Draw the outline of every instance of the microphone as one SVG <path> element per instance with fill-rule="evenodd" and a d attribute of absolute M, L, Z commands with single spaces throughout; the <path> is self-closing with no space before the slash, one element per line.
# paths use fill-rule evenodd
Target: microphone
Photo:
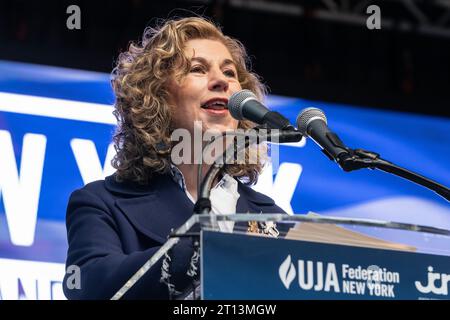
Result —
<path fill-rule="evenodd" d="M 233 118 L 240 120 L 246 119 L 261 125 L 266 124 L 270 129 L 291 130 L 297 131 L 290 123 L 289 120 L 279 113 L 274 111 L 271 111 L 260 102 L 258 100 L 255 94 L 251 90 L 244 89 L 233 94 L 228 101 L 228 109 Z"/>
<path fill-rule="evenodd" d="M 306 108 L 300 112 L 296 120 L 298 129 L 303 135 L 311 138 L 315 143 L 321 147 L 322 151 L 330 160 L 335 161 L 340 164 L 345 160 L 352 156 L 350 154 L 350 149 L 347 148 L 337 135 L 330 130 L 327 125 L 327 119 L 323 111 L 317 108 Z"/>

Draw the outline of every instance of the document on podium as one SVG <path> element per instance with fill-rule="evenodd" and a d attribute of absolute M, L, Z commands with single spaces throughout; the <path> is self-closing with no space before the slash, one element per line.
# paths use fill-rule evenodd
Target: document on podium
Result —
<path fill-rule="evenodd" d="M 314 242 L 334 244 L 372 248 L 392 250 L 413 252 L 417 251 L 415 247 L 403 244 L 388 241 L 356 232 L 334 224 L 320 223 L 300 222 L 288 231 L 285 237 L 287 239 L 300 240 Z"/>

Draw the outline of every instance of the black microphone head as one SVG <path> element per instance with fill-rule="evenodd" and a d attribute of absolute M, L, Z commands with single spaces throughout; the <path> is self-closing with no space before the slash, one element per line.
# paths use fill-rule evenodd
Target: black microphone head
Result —
<path fill-rule="evenodd" d="M 298 130 L 305 136 L 308 136 L 308 127 L 310 123 L 314 120 L 320 120 L 326 123 L 327 125 L 327 119 L 323 111 L 317 108 L 311 107 L 310 108 L 306 108 L 301 111 L 297 117 L 296 121 Z"/>
<path fill-rule="evenodd" d="M 258 100 L 256 96 L 252 91 L 245 89 L 244 89 L 233 94 L 230 98 L 227 106 L 230 113 L 232 117 L 238 120 L 242 120 L 245 118 L 244 117 L 242 113 L 242 109 L 245 102 L 249 99 L 251 99 Z"/>

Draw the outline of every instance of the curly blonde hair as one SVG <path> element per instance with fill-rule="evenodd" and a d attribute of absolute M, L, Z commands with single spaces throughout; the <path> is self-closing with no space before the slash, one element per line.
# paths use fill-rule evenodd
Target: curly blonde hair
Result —
<path fill-rule="evenodd" d="M 170 169 L 171 129 L 171 114 L 168 102 L 169 94 L 167 88 L 168 79 L 173 75 L 178 82 L 189 72 L 190 62 L 184 53 L 184 47 L 187 41 L 195 39 L 207 39 L 220 41 L 228 48 L 237 68 L 238 79 L 243 89 L 248 89 L 254 92 L 259 99 L 263 99 L 267 91 L 257 75 L 249 70 L 250 60 L 242 43 L 235 39 L 224 35 L 220 29 L 213 23 L 202 17 L 163 20 L 156 28 L 147 28 L 144 32 L 141 43 L 131 43 L 127 51 L 120 54 L 118 58 L 117 64 L 112 73 L 112 84 L 116 97 L 114 114 L 118 121 L 118 125 L 113 138 L 115 146 L 116 154 L 112 161 L 113 167 L 117 170 L 116 177 L 119 181 L 127 180 L 145 184 L 154 173 L 163 173 Z M 256 164 L 234 164 L 226 167 L 227 173 L 242 180 L 247 184 L 255 183 L 263 166 L 262 159 Z M 247 121 L 239 121 L 238 128 L 247 129 L 254 127 L 254 123 Z"/>

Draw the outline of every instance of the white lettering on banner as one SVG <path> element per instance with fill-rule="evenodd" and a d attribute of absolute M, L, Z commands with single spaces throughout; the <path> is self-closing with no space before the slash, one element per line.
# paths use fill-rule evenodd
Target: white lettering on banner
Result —
<path fill-rule="evenodd" d="M 354 281 L 343 281 L 343 293 L 356 294 L 360 295 L 364 295 L 365 291 L 365 283 Z"/>
<path fill-rule="evenodd" d="M 422 293 L 426 294 L 431 293 L 438 295 L 448 295 L 448 284 L 450 280 L 450 274 L 438 273 L 433 273 L 434 270 L 432 266 L 428 266 L 428 279 L 426 287 L 419 281 L 415 281 L 415 285 L 417 290 Z M 436 280 L 441 282 L 439 287 L 436 286 Z"/>
<path fill-rule="evenodd" d="M 394 286 L 389 284 L 369 283 L 368 282 L 367 286 L 369 290 L 369 294 L 372 296 L 382 297 L 386 297 L 395 298 L 394 290 Z"/>
<path fill-rule="evenodd" d="M 37 218 L 44 158 L 45 158 L 46 136 L 28 133 L 24 137 L 22 150 L 20 176 L 18 172 L 10 133 L 0 129 L 0 195 L 3 199 L 7 223 L 12 244 L 20 246 L 29 246 L 33 245 Z M 59 119 L 115 125 L 117 121 L 112 113 L 113 107 L 109 105 L 33 96 L 0 92 L 0 112 L 29 115 Z M 82 177 L 88 180 L 100 175 L 89 170 L 83 165 Z M 105 174 L 110 173 L 108 166 L 110 154 L 109 149 L 105 162 L 104 170 L 96 170 Z"/>
<path fill-rule="evenodd" d="M 8 131 L 0 130 L 0 195 L 2 196 L 5 210 L 6 218 L 12 244 L 19 246 L 31 246 L 34 241 L 34 237 L 41 184 L 46 144 L 46 138 L 44 135 L 28 133 L 24 135 L 20 165 L 20 173 L 18 172 L 11 135 Z"/>
<path fill-rule="evenodd" d="M 359 266 L 353 268 L 346 264 L 342 264 L 340 269 L 342 273 L 338 275 L 336 263 L 325 263 L 321 261 L 304 260 L 298 259 L 298 272 L 296 272 L 295 268 L 291 261 L 291 255 L 289 254 L 279 267 L 279 277 L 286 289 L 289 289 L 291 283 L 298 273 L 298 285 L 300 289 L 305 291 L 328 292 L 340 293 L 356 295 L 366 295 L 389 298 L 395 298 L 394 284 L 400 282 L 400 274 L 397 272 L 391 272 L 385 268 L 381 268 L 375 265 L 371 265 L 366 268 Z M 434 282 L 435 279 L 441 277 L 445 282 L 445 286 L 450 280 L 450 275 L 442 275 L 438 276 L 432 275 L 430 282 Z M 424 289 L 429 291 L 429 288 Z"/>
<path fill-rule="evenodd" d="M 300 260 L 298 261 L 299 265 L 298 267 L 299 271 L 299 286 L 304 290 L 311 290 L 314 284 L 313 280 L 314 282 L 313 276 L 314 278 L 313 262 L 308 260 L 306 269 L 305 271 L 304 260 Z M 305 278 L 307 279 L 305 282 Z"/>
<path fill-rule="evenodd" d="M 343 293 L 350 294 L 364 295 L 366 292 L 371 296 L 390 298 L 395 298 L 394 285 L 389 283 L 400 283 L 400 274 L 397 272 L 390 272 L 385 268 L 381 268 L 375 265 L 371 265 L 366 268 L 359 266 L 355 268 L 350 267 L 348 264 L 342 264 L 342 279 L 352 279 L 350 280 L 343 280 Z"/>
<path fill-rule="evenodd" d="M 30 133 L 25 134 L 23 140 L 21 161 L 16 161 L 11 135 L 8 131 L 0 130 L 0 186 L 0 196 L 3 200 L 7 225 L 12 244 L 19 246 L 31 246 L 34 242 L 39 203 L 47 137 L 43 135 Z M 91 103 L 0 92 L 0 112 L 3 112 L 67 120 L 114 125 L 118 123 L 112 113 L 113 107 L 109 105 Z M 259 191 L 272 197 L 281 208 L 290 214 L 294 214 L 290 203 L 303 169 L 300 164 L 284 162 L 275 172 L 271 165 L 266 167 L 254 188 Z M 70 143 L 74 156 L 84 184 L 103 178 L 115 172 L 110 163 L 115 152 L 113 144 L 109 145 L 106 157 L 102 166 L 94 141 L 83 139 L 73 138 Z M 307 139 L 303 139 L 298 143 L 284 144 L 290 147 L 304 147 Z M 17 169 L 16 162 L 20 162 L 20 170 Z M 272 147 L 272 151 L 279 150 Z"/>
<path fill-rule="evenodd" d="M 327 268 L 325 282 L 324 291 L 329 292 L 332 287 L 334 292 L 338 293 L 341 291 L 340 290 L 337 273 L 335 264 L 333 263 L 327 263 L 328 267 Z"/>
<path fill-rule="evenodd" d="M 252 188 L 273 198 L 277 202 L 275 203 L 289 214 L 294 214 L 293 210 L 290 203 L 298 183 L 302 170 L 302 166 L 295 163 L 283 162 L 280 166 L 273 181 L 273 168 L 271 164 L 266 167 L 258 179 L 258 183 Z"/>
<path fill-rule="evenodd" d="M 22 260 L 0 259 L 0 296 L 2 300 L 17 300 L 21 299 L 36 300 L 61 300 L 65 299 L 62 289 L 62 283 L 65 271 L 64 264 L 42 262 L 38 262 Z"/>
<path fill-rule="evenodd" d="M 364 281 L 380 283 L 381 282 L 396 283 L 400 283 L 400 274 L 397 272 L 391 272 L 384 268 L 378 268 L 380 267 L 375 268 L 375 266 L 370 266 L 366 269 L 359 266 L 355 268 L 351 268 L 348 264 L 342 264 L 342 272 L 343 278 L 346 278 L 354 280 L 364 280 Z"/>
<path fill-rule="evenodd" d="M 319 261 L 316 265 L 317 273 L 316 271 L 317 275 L 316 284 L 315 283 L 314 289 L 315 291 L 319 291 L 323 289 L 323 263 Z M 308 263 L 310 262 L 309 260 Z"/>
<path fill-rule="evenodd" d="M 87 122 L 116 125 L 117 121 L 113 114 L 113 107 L 109 105 L 76 101 L 51 98 L 0 92 L 0 112 L 5 112 L 54 118 Z"/>
<path fill-rule="evenodd" d="M 93 181 L 103 179 L 107 176 L 113 174 L 115 170 L 111 165 L 111 161 L 115 154 L 114 144 L 110 144 L 108 148 L 106 157 L 103 166 L 101 165 L 95 144 L 93 141 L 85 139 L 72 139 L 70 143 L 76 162 L 84 183 L 87 184 Z"/>
<path fill-rule="evenodd" d="M 324 278 L 323 262 L 317 262 L 315 267 L 316 271 L 314 272 L 314 261 L 307 261 L 305 269 L 305 260 L 298 260 L 298 264 L 299 284 L 300 288 L 304 290 L 311 290 L 314 286 L 314 291 L 324 291 L 329 292 L 332 288 L 334 292 L 339 293 L 340 289 L 335 263 L 327 263 L 325 270 L 325 276 Z M 316 273 L 316 282 L 315 287 L 314 284 L 314 273 Z"/>

